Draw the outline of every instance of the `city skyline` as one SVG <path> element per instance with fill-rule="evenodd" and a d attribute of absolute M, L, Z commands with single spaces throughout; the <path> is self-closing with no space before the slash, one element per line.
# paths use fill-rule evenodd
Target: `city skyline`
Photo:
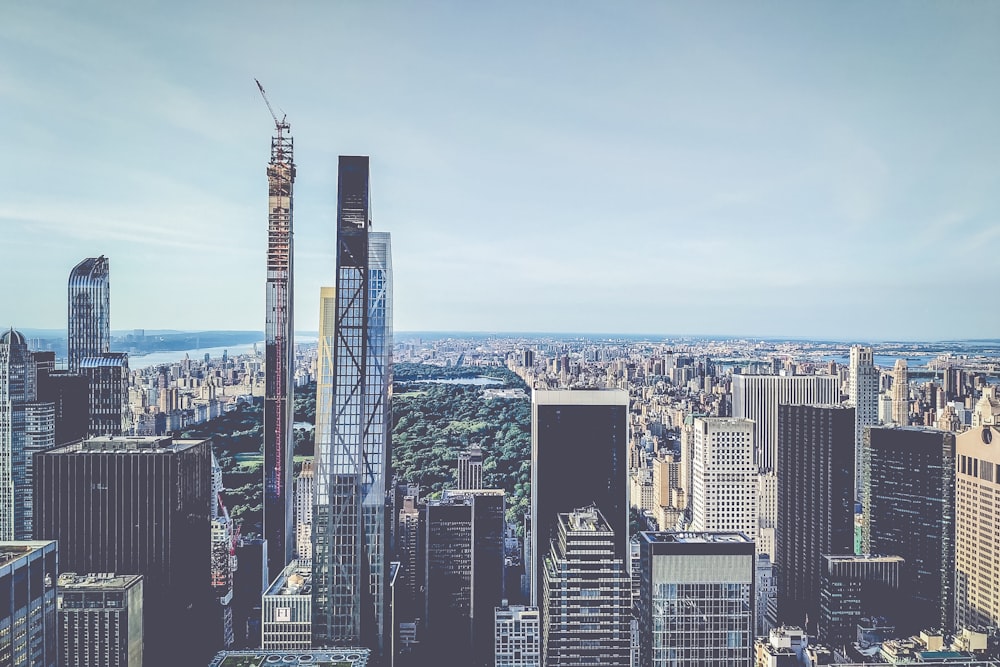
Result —
<path fill-rule="evenodd" d="M 262 164 L 271 125 L 252 78 L 260 78 L 275 105 L 295 118 L 298 140 L 297 329 L 316 330 L 318 288 L 333 279 L 336 155 L 369 154 L 380 175 L 379 218 L 396 234 L 398 330 L 669 331 L 712 336 L 721 332 L 849 339 L 979 338 L 993 335 L 995 316 L 975 304 L 975 281 L 950 281 L 948 266 L 965 266 L 969 252 L 1000 237 L 993 194 L 1000 175 L 1000 134 L 988 111 L 998 102 L 995 89 L 980 83 L 997 78 L 999 7 L 943 3 L 824 7 L 775 2 L 718 4 L 633 6 L 621 11 L 600 7 L 466 8 L 444 3 L 427 7 L 300 4 L 276 21 L 265 5 L 75 8 L 11 7 L 0 32 L 5 69 L 0 75 L 0 95 L 11 118 L 10 153 L 20 157 L 1 168 L 9 191 L 0 210 L 2 277 L 33 285 L 10 295 L 7 317 L 15 327 L 57 327 L 62 319 L 62 277 L 83 256 L 107 255 L 116 266 L 113 328 L 257 329 L 263 304 Z M 943 302 L 968 314 L 959 333 L 935 315 Z M 625 232 L 616 247 L 603 242 L 609 223 Z M 267 46 L 286 36 L 283 59 Z"/>

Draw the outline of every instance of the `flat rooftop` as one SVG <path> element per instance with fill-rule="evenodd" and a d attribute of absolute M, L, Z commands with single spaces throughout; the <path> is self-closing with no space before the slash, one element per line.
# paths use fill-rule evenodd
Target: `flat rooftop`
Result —
<path fill-rule="evenodd" d="M 668 543 L 679 544 L 683 543 L 702 544 L 737 543 L 751 542 L 752 540 L 741 532 L 703 532 L 681 531 L 645 531 L 640 533 L 647 541 L 655 543 Z"/>
<path fill-rule="evenodd" d="M 299 564 L 298 560 L 293 560 L 275 579 L 265 592 L 264 596 L 276 596 L 309 595 L 311 591 L 311 578 L 312 572 L 311 567 Z"/>
<path fill-rule="evenodd" d="M 50 541 L 0 541 L 0 566 L 6 565 L 35 551 L 40 550 L 54 542 Z"/>
<path fill-rule="evenodd" d="M 153 452 L 164 453 L 175 453 L 185 451 L 206 441 L 202 439 L 183 440 L 160 436 L 103 436 L 86 439 L 49 450 L 46 454 L 97 453 L 105 452 L 110 453 L 134 452 L 149 453 Z"/>
<path fill-rule="evenodd" d="M 321 649 L 302 651 L 222 651 L 209 663 L 209 667 L 367 667 L 370 652 L 366 648 L 345 648 L 343 649 Z"/>
<path fill-rule="evenodd" d="M 65 572 L 59 575 L 57 584 L 60 589 L 77 590 L 104 590 L 125 589 L 142 580 L 141 575 L 133 574 L 98 573 L 80 574 L 70 572 Z"/>

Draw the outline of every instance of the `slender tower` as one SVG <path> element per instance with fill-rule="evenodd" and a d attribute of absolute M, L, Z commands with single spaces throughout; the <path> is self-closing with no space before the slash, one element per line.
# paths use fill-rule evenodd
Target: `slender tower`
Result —
<path fill-rule="evenodd" d="M 295 168 L 293 157 L 293 140 L 285 117 L 279 120 L 272 109 L 259 80 L 257 84 L 275 123 L 275 134 L 272 139 L 270 160 L 267 170 L 268 186 L 268 233 L 265 340 L 265 363 L 266 379 L 264 417 L 264 471 L 263 530 L 267 542 L 268 564 L 268 580 L 279 574 L 293 557 L 294 535 L 292 484 L 293 450 L 293 376 L 294 370 L 292 205 Z"/>
<path fill-rule="evenodd" d="M 389 233 L 371 231 L 368 156 L 341 156 L 339 161 L 336 287 L 321 289 L 313 527 L 313 643 L 316 647 L 362 645 L 382 655 L 384 637 L 389 633 L 386 590 L 386 479 L 389 451 L 392 327 L 392 289 Z"/>
<path fill-rule="evenodd" d="M 862 451 L 865 428 L 878 425 L 878 408 L 879 370 L 874 364 L 873 347 L 854 345 L 850 348 L 849 367 L 850 371 L 849 384 L 849 405 L 855 407 L 855 500 L 860 500 L 863 492 L 862 465 Z"/>
<path fill-rule="evenodd" d="M 98 357 L 102 354 L 110 352 L 110 323 L 109 304 L 110 300 L 109 267 L 108 259 L 103 255 L 96 258 L 86 258 L 72 269 L 68 282 L 68 365 L 70 373 L 78 373 L 82 358 Z"/>

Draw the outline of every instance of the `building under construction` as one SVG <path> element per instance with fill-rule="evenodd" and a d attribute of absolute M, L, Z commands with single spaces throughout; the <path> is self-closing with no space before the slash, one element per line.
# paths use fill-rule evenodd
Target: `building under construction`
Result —
<path fill-rule="evenodd" d="M 277 576 L 291 559 L 294 545 L 294 530 L 292 510 L 293 418 L 294 331 L 293 324 L 293 266 L 292 211 L 295 170 L 293 158 L 293 140 L 285 117 L 278 119 L 265 95 L 263 87 L 256 82 L 274 121 L 275 133 L 272 139 L 270 161 L 267 169 L 268 187 L 268 233 L 265 342 L 266 384 L 264 412 L 264 472 L 263 529 L 267 543 L 268 577 Z"/>

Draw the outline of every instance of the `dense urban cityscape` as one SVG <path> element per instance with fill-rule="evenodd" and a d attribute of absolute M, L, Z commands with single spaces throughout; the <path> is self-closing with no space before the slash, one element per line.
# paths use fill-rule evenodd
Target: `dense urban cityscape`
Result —
<path fill-rule="evenodd" d="M 867 249 L 782 246 L 780 231 L 762 231 L 769 253 L 744 247 L 720 224 L 708 244 L 681 251 L 682 227 L 657 242 L 627 215 L 564 236 L 588 238 L 606 257 L 542 268 L 540 258 L 573 259 L 570 247 L 508 233 L 523 256 L 515 265 L 542 294 L 522 314 L 587 312 L 603 325 L 590 332 L 399 330 L 401 265 L 412 266 L 417 253 L 377 211 L 383 196 L 378 155 L 332 153 L 335 172 L 300 175 L 290 118 L 254 78 L 259 124 L 253 219 L 263 261 L 253 281 L 231 280 L 213 261 L 242 251 L 209 236 L 152 234 L 162 246 L 212 246 L 213 260 L 185 297 L 232 319 L 233 329 L 112 329 L 113 315 L 142 293 L 141 313 L 159 316 L 156 294 L 133 289 L 141 273 L 188 281 L 190 270 L 124 263 L 120 246 L 75 252 L 73 263 L 16 284 L 0 333 L 0 667 L 432 667 L 805 667 L 918 664 L 927 667 L 1000 667 L 1000 338 L 987 338 L 997 327 L 992 276 L 962 277 L 964 293 L 982 283 L 974 327 L 962 331 L 962 312 L 905 277 L 872 285 L 844 270 L 780 323 L 813 316 L 820 331 L 836 320 L 863 332 L 870 317 L 828 297 L 853 292 L 880 293 L 895 336 L 753 336 L 738 306 L 715 306 L 709 288 L 663 308 L 656 288 L 627 274 L 645 262 L 612 248 L 663 243 L 651 270 L 679 282 L 698 283 L 727 263 L 767 274 L 763 284 L 795 283 L 830 256 Z M 306 298 L 295 288 L 313 248 L 296 240 L 295 200 L 303 177 L 335 194 L 327 212 L 306 209 L 336 231 L 325 284 Z M 684 331 L 689 297 L 737 335 L 648 334 L 649 312 L 664 311 Z M 440 285 L 453 322 L 491 309 L 447 296 L 500 249 L 486 242 Z M 545 282 L 573 284 L 592 271 L 609 289 L 548 305 Z M 954 339 L 921 340 L 898 315 L 910 309 L 956 330 Z M 871 201 L 850 191 L 843 233 L 863 236 Z M 248 291 L 263 295 L 249 331 L 229 298 Z M 644 183 L 623 152 L 600 162 L 611 190 L 619 170 Z M 935 285 L 946 280 L 893 245 L 895 274 L 916 265 Z M 750 310 L 787 297 L 751 287 L 736 296 Z M 672 270 L 680 256 L 698 259 L 698 272 Z M 743 204 L 747 194 L 720 190 L 719 199 Z M 987 224 L 970 247 L 996 236 Z M 740 292 L 737 279 L 725 278 L 722 292 Z M 945 215 L 933 228 L 951 230 L 957 222 Z M 117 230 L 107 238 L 149 241 Z M 880 164 L 858 178 L 884 178 Z M 919 243 L 945 246 L 934 231 Z M 646 325 L 622 319 L 619 305 Z"/>

